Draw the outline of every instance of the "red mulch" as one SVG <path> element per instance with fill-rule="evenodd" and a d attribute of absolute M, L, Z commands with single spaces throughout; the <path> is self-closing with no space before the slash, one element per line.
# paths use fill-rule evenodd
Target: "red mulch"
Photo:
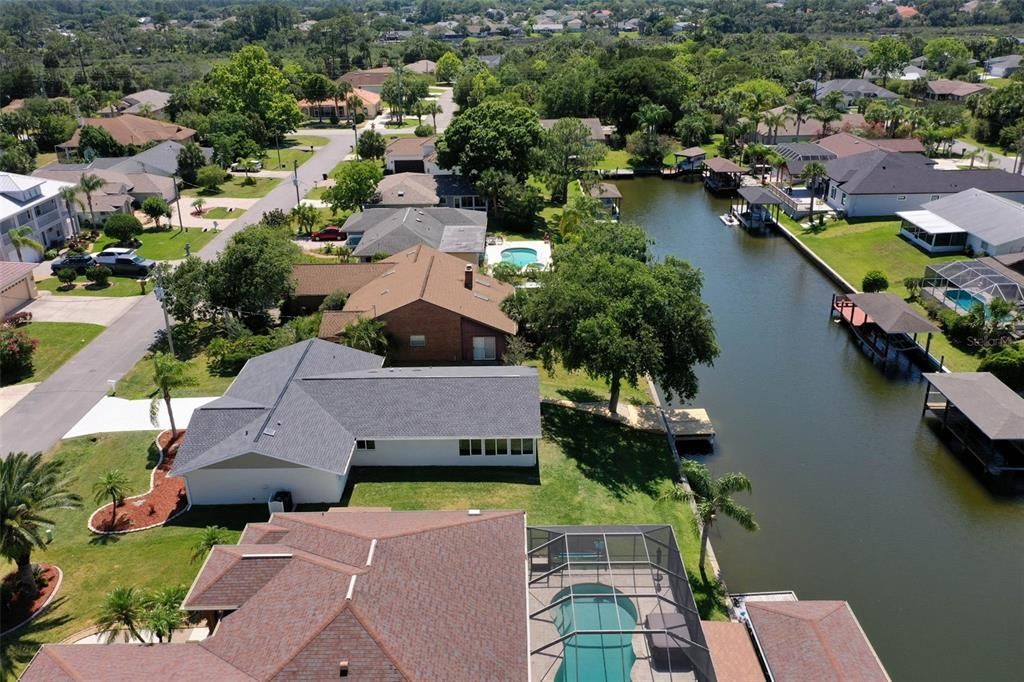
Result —
<path fill-rule="evenodd" d="M 16 572 L 9 573 L 3 579 L 3 583 L 10 588 L 12 596 L 10 602 L 2 604 L 0 611 L 0 621 L 5 629 L 12 627 L 23 622 L 40 609 L 58 585 L 58 572 L 55 566 L 40 564 L 43 571 L 43 577 L 49 582 L 46 586 L 41 588 L 37 597 L 33 600 L 28 600 L 18 590 L 17 577 Z"/>
<path fill-rule="evenodd" d="M 112 520 L 111 503 L 95 511 L 90 519 L 91 526 L 101 532 L 123 532 L 138 528 L 142 528 L 162 523 L 183 509 L 187 504 L 184 480 L 177 477 L 170 477 L 166 474 L 173 466 L 174 459 L 185 432 L 181 430 L 174 442 L 170 444 L 170 431 L 165 431 L 160 436 L 158 441 L 165 454 L 153 477 L 153 489 L 144 495 L 127 499 L 119 505 L 116 520 Z"/>

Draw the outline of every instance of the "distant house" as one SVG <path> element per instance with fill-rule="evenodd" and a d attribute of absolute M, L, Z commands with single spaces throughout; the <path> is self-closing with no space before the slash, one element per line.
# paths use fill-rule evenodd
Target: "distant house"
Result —
<path fill-rule="evenodd" d="M 1024 204 L 977 189 L 972 188 L 923 204 L 919 210 L 902 211 L 897 214 L 902 221 L 900 234 L 928 253 L 957 253 L 965 251 L 996 256 L 1024 252 Z"/>
<path fill-rule="evenodd" d="M 54 163 L 35 171 L 32 175 L 74 184 L 77 184 L 83 175 L 90 174 L 100 177 L 106 183 L 100 193 L 110 196 L 111 206 L 117 207 L 124 206 L 119 195 L 128 195 L 130 204 L 134 202 L 140 203 L 151 197 L 159 197 L 170 202 L 177 197 L 175 182 L 171 177 L 157 174 L 140 172 L 125 172 L 97 166 L 93 163 L 70 164 Z M 88 206 L 84 194 L 80 197 L 84 206 L 78 206 L 79 213 L 88 213 Z M 93 199 L 95 209 L 97 196 L 94 192 Z M 122 212 L 119 207 L 112 212 Z"/>
<path fill-rule="evenodd" d="M 588 117 L 579 119 L 590 131 L 590 140 L 594 142 L 606 142 L 609 134 L 609 129 L 603 125 L 599 119 L 595 117 Z M 540 119 L 538 123 L 546 130 L 550 130 L 560 119 Z"/>
<path fill-rule="evenodd" d="M 435 208 L 368 208 L 349 217 L 343 227 L 348 236 L 348 244 L 354 248 L 353 254 L 363 260 L 369 260 L 376 254 L 384 253 L 390 255 L 421 244 L 455 255 L 472 264 L 478 264 L 482 259 L 485 249 L 487 214 L 480 211 L 439 207 Z"/>
<path fill-rule="evenodd" d="M 410 72 L 423 75 L 432 74 L 436 71 L 436 62 L 426 59 L 422 59 L 415 62 L 405 65 L 405 69 Z"/>
<path fill-rule="evenodd" d="M 754 139 L 763 144 L 775 144 L 810 141 L 823 137 L 826 133 L 823 121 L 810 116 L 803 119 L 798 128 L 795 117 L 787 112 L 784 105 L 764 112 L 766 114 L 786 114 L 786 120 L 776 131 L 771 129 L 763 122 L 758 123 Z M 830 132 L 843 131 L 847 132 L 865 129 L 868 125 L 863 115 L 857 113 L 845 112 L 839 121 L 831 123 Z"/>
<path fill-rule="evenodd" d="M 0 172 L 0 261 L 19 261 L 17 253 L 9 237 L 10 231 L 28 225 L 32 230 L 31 237 L 48 248 L 62 243 L 73 234 L 74 224 L 59 193 L 62 188 L 72 186 L 71 183 L 31 176 Z M 42 260 L 43 254 L 29 248 L 22 248 L 20 261 L 37 262 Z"/>
<path fill-rule="evenodd" d="M 544 22 L 534 23 L 533 28 L 534 32 L 541 33 L 546 33 L 550 34 L 563 32 L 564 28 L 563 24 L 559 22 L 543 21 Z"/>
<path fill-rule="evenodd" d="M 369 317 L 383 322 L 391 343 L 389 358 L 398 363 L 415 364 L 458 363 L 492 363 L 500 361 L 506 350 L 506 337 L 516 333 L 518 326 L 501 310 L 500 303 L 514 291 L 513 287 L 480 274 L 474 266 L 454 256 L 421 245 L 396 254 L 388 259 L 389 269 L 350 295 L 342 311 L 324 311 L 319 334 L 320 338 L 337 340 L 347 326 L 358 319 Z"/>
<path fill-rule="evenodd" d="M 972 188 L 980 189 L 1018 202 L 1024 201 L 1024 176 L 1011 174 L 1000 170 L 967 170 L 957 171 L 935 170 L 933 161 L 919 154 L 904 154 L 878 150 L 829 161 L 825 164 L 828 180 L 825 190 L 826 203 L 835 211 L 850 217 L 892 216 L 899 212 L 920 209 L 925 203 Z"/>
<path fill-rule="evenodd" d="M 352 466 L 535 466 L 540 427 L 538 371 L 524 367 L 382 368 L 383 357 L 314 338 L 250 359 L 223 397 L 195 410 L 170 474 L 184 478 L 190 504 L 266 504 L 276 491 L 287 490 L 295 503 L 337 503 L 341 498 Z M 515 439 L 506 457 L 472 457 L 462 440 Z"/>
<path fill-rule="evenodd" d="M 102 128 L 108 132 L 118 144 L 125 146 L 145 146 L 156 142 L 171 141 L 183 143 L 193 141 L 196 131 L 176 124 L 130 114 L 123 114 L 107 118 L 84 118 L 81 125 Z M 57 146 L 58 151 L 66 155 L 79 151 L 80 129 L 75 131 L 70 140 Z"/>
<path fill-rule="evenodd" d="M 496 70 L 500 65 L 504 55 L 496 54 L 490 54 L 488 55 L 478 55 L 477 58 L 487 67 L 492 70 Z"/>
<path fill-rule="evenodd" d="M 337 103 L 333 98 L 315 102 L 304 99 L 297 102 L 302 113 L 310 119 L 335 118 L 339 120 L 350 119 L 349 106 L 349 98 L 354 96 L 359 99 L 360 103 L 354 114 L 361 114 L 366 118 L 374 118 L 381 113 L 381 97 L 378 93 L 358 87 L 353 87 L 351 91 L 344 96 L 338 98 Z"/>
<path fill-rule="evenodd" d="M 171 140 L 156 145 L 129 157 L 100 157 L 93 160 L 89 168 L 107 170 L 127 174 L 145 173 L 169 178 L 177 174 L 178 165 L 177 160 L 178 155 L 185 145 Z M 212 158 L 212 148 L 200 148 L 208 163 Z"/>
<path fill-rule="evenodd" d="M 143 115 L 147 113 L 154 116 L 163 116 L 171 98 L 171 93 L 152 89 L 148 89 L 124 96 L 117 111 L 122 114 L 130 114 Z"/>
<path fill-rule="evenodd" d="M 911 19 L 918 16 L 921 13 L 913 7 L 906 5 L 897 5 L 895 8 L 897 15 L 903 20 Z"/>
<path fill-rule="evenodd" d="M 878 99 L 888 101 L 896 101 L 900 96 L 865 79 L 837 79 L 819 83 L 814 97 L 819 101 L 832 92 L 839 92 L 844 96 L 840 104 L 846 110 L 860 99 Z"/>
<path fill-rule="evenodd" d="M 384 155 L 385 173 L 404 173 L 402 172 L 436 174 L 449 172 L 441 169 L 437 166 L 435 157 L 436 141 L 435 136 L 420 138 L 395 138 L 387 144 Z"/>
<path fill-rule="evenodd" d="M 486 211 L 489 203 L 486 198 L 480 196 L 471 181 L 461 176 L 448 174 L 442 175 L 403 172 L 385 176 L 377 186 L 377 199 L 369 205 L 376 207 L 432 207 L 437 206 Z"/>
<path fill-rule="evenodd" d="M 6 113 L 10 113 L 24 108 L 26 100 L 23 98 L 16 98 L 18 99 L 13 99 L 6 105 L 0 108 L 0 112 Z M 48 100 L 52 102 L 60 101 L 64 102 L 71 103 L 72 99 L 68 97 L 55 97 Z"/>
<path fill-rule="evenodd" d="M 880 150 L 899 153 L 907 153 L 924 154 L 926 150 L 923 144 L 916 138 L 865 138 L 845 132 L 841 132 L 818 139 L 814 144 L 835 154 L 836 158 L 841 158 L 875 150 Z"/>
<path fill-rule="evenodd" d="M 391 67 L 379 67 L 377 68 L 351 71 L 341 76 L 338 80 L 348 83 L 355 88 L 361 88 L 378 94 L 381 92 L 383 85 L 388 78 L 394 76 L 394 69 Z"/>
<path fill-rule="evenodd" d="M 1007 78 L 1017 71 L 1021 66 L 1022 56 L 1017 54 L 996 57 L 986 60 L 984 66 L 986 71 L 990 76 L 998 78 Z"/>
<path fill-rule="evenodd" d="M 565 23 L 565 29 L 570 32 L 582 32 L 584 28 L 584 22 L 577 18 L 575 18 L 570 20 Z"/>
<path fill-rule="evenodd" d="M 979 83 L 969 83 L 964 81 L 943 79 L 937 79 L 927 82 L 927 95 L 929 99 L 940 100 L 961 101 L 971 96 L 992 89 L 987 85 Z"/>

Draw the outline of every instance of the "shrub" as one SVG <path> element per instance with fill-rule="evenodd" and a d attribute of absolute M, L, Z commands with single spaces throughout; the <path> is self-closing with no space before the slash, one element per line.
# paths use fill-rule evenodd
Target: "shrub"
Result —
<path fill-rule="evenodd" d="M 208 191 L 213 191 L 219 188 L 219 186 L 225 182 L 227 178 L 227 173 L 219 166 L 213 164 L 204 166 L 197 171 L 197 184 L 201 187 Z"/>
<path fill-rule="evenodd" d="M 521 278 L 521 270 L 516 264 L 508 261 L 501 261 L 492 266 L 491 271 L 492 276 L 499 281 L 506 283 L 513 284 Z"/>
<path fill-rule="evenodd" d="M 33 355 L 38 345 L 38 341 L 30 337 L 22 331 L 17 330 L 8 325 L 1 325 L 0 330 L 0 373 L 10 376 L 19 376 L 31 370 Z"/>
<path fill-rule="evenodd" d="M 414 133 L 416 137 L 428 137 L 434 134 L 434 130 L 432 126 L 425 124 L 420 124 L 414 129 Z"/>
<path fill-rule="evenodd" d="M 980 303 L 976 303 L 969 312 L 963 315 L 959 315 L 951 311 L 953 319 L 946 315 L 940 315 L 940 319 L 951 342 L 956 345 L 966 347 L 970 345 L 972 341 L 985 338 L 986 326 L 985 309 Z"/>
<path fill-rule="evenodd" d="M 979 371 L 992 373 L 1011 388 L 1017 391 L 1024 389 L 1024 344 L 1006 346 L 985 358 L 979 366 Z"/>
<path fill-rule="evenodd" d="M 98 265 L 87 270 L 84 277 L 98 287 L 104 287 L 108 285 L 110 276 L 113 275 L 109 267 Z"/>
<path fill-rule="evenodd" d="M 77 278 L 77 272 L 71 268 L 62 268 L 57 273 L 57 278 L 65 287 L 70 288 L 73 283 Z"/>
<path fill-rule="evenodd" d="M 219 337 L 212 340 L 207 349 L 207 353 L 210 359 L 210 367 L 217 375 L 228 376 L 237 374 L 248 360 L 276 349 L 278 344 L 273 337 L 266 335 L 253 335 L 249 334 L 233 340 Z"/>
<path fill-rule="evenodd" d="M 533 348 L 531 344 L 525 339 L 519 336 L 508 336 L 506 349 L 502 357 L 502 361 L 504 365 L 522 365 L 532 356 Z"/>
<path fill-rule="evenodd" d="M 876 270 L 872 270 L 865 275 L 862 281 L 862 290 L 867 293 L 884 291 L 889 288 L 889 282 L 885 275 L 880 271 Z"/>
<path fill-rule="evenodd" d="M 57 249 L 47 249 L 44 253 L 44 260 L 54 260 L 59 255 Z"/>
<path fill-rule="evenodd" d="M 135 240 L 143 231 L 143 224 L 134 215 L 128 214 L 116 213 L 108 218 L 104 224 L 104 234 L 108 237 L 116 240 L 119 244 L 126 245 L 132 244 Z"/>
<path fill-rule="evenodd" d="M 320 306 L 319 310 L 324 311 L 333 311 L 342 310 L 348 298 L 348 293 L 344 291 L 337 291 L 327 295 Z"/>
<path fill-rule="evenodd" d="M 907 289 L 909 298 L 910 300 L 914 300 L 918 299 L 924 278 L 918 277 L 908 277 L 903 280 L 903 286 Z"/>
<path fill-rule="evenodd" d="M 371 258 L 372 262 L 377 262 L 385 260 L 390 257 L 391 254 L 384 252 L 375 252 Z"/>

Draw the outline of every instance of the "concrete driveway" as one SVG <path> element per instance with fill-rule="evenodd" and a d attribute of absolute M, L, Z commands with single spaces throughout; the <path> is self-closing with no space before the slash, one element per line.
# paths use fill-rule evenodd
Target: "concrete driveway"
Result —
<path fill-rule="evenodd" d="M 139 301 L 139 297 L 112 297 L 60 296 L 45 292 L 40 292 L 40 297 L 23 309 L 33 314 L 33 321 L 52 322 L 68 322 L 89 323 L 108 326 L 120 318 Z"/>

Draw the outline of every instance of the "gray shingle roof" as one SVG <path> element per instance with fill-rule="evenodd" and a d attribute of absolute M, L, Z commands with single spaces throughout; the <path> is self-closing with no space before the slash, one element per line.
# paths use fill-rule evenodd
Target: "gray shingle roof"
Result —
<path fill-rule="evenodd" d="M 393 254 L 421 244 L 440 249 L 445 236 L 446 229 L 451 226 L 476 228 L 478 235 L 475 251 L 483 252 L 487 221 L 485 212 L 450 208 L 375 208 L 362 211 L 350 217 L 344 224 L 345 232 L 364 233 L 360 243 L 353 251 L 356 256 L 367 257 L 377 253 Z"/>
<path fill-rule="evenodd" d="M 971 421 L 983 433 L 993 440 L 1024 440 L 1024 400 L 992 374 L 985 372 L 927 373 L 924 377 L 933 385 Z"/>
<path fill-rule="evenodd" d="M 1024 237 L 1024 204 L 990 194 L 979 189 L 972 188 L 925 204 L 921 207 L 987 242 L 998 245 L 1013 241 Z"/>
<path fill-rule="evenodd" d="M 339 474 L 347 472 L 355 439 L 488 437 L 492 436 L 540 437 L 540 422 L 538 380 L 535 368 L 511 367 L 381 368 L 383 358 L 325 341 L 310 339 L 249 360 L 224 397 L 195 411 L 175 463 L 173 475 L 179 475 L 250 453 Z"/>
<path fill-rule="evenodd" d="M 877 150 L 829 161 L 826 165 L 828 176 L 840 186 L 843 191 L 853 195 L 878 194 L 946 194 L 959 192 L 972 187 L 990 192 L 1024 192 L 1024 176 L 1015 175 L 999 170 L 986 169 L 953 171 L 937 170 L 933 168 L 933 162 L 922 155 L 881 151 Z"/>
<path fill-rule="evenodd" d="M 900 95 L 862 79 L 836 79 L 819 84 L 816 95 L 819 99 L 831 92 L 838 91 L 850 96 L 873 97 L 884 99 L 898 99 Z"/>

